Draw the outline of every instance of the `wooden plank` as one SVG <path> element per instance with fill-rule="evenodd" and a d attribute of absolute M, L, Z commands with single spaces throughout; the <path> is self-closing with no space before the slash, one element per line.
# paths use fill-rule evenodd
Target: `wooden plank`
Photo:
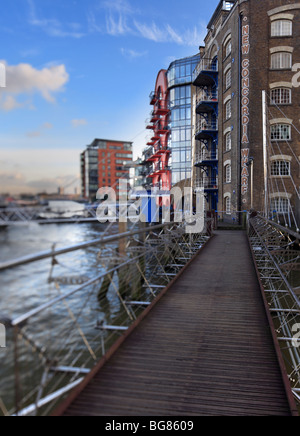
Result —
<path fill-rule="evenodd" d="M 86 415 L 127 416 L 240 415 L 291 415 L 290 407 L 273 343 L 270 326 L 266 315 L 255 270 L 252 261 L 246 234 L 242 232 L 221 231 L 210 243 L 190 264 L 159 301 L 106 362 L 99 371 L 94 373 L 77 397 L 69 400 L 61 410 L 67 416 Z"/>

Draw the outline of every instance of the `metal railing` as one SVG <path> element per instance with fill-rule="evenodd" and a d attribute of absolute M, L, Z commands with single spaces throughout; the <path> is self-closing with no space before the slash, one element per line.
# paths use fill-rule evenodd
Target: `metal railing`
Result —
<path fill-rule="evenodd" d="M 6 208 L 0 209 L 0 226 L 16 225 L 22 223 L 34 222 L 44 224 L 53 222 L 57 223 L 76 222 L 93 222 L 97 221 L 96 208 L 89 206 L 77 210 L 73 209 L 69 211 L 65 209 L 62 211 L 51 211 L 47 205 L 43 207 L 22 207 Z"/>
<path fill-rule="evenodd" d="M 217 103 L 218 101 L 218 92 L 214 90 L 215 91 L 211 90 L 207 89 L 209 90 L 202 90 L 196 93 L 196 103 L 197 105 L 203 102 Z"/>
<path fill-rule="evenodd" d="M 266 219 L 260 216 L 257 216 L 250 219 L 249 228 L 249 237 L 259 276 L 273 321 L 285 364 L 287 372 L 291 385 L 293 394 L 300 406 L 300 301 L 300 253 L 299 248 L 300 238 L 299 234 Z"/>
<path fill-rule="evenodd" d="M 195 181 L 195 188 L 199 188 L 203 189 L 214 190 L 218 189 L 218 179 L 206 178 L 197 178 Z"/>
<path fill-rule="evenodd" d="M 50 271 L 47 279 L 49 286 L 48 295 L 44 295 L 42 302 L 34 306 L 24 313 L 20 310 L 17 316 L 7 313 L 0 320 L 7 328 L 7 349 L 1 350 L 0 415 L 48 415 L 67 394 L 82 381 L 115 342 L 130 326 L 206 242 L 210 237 L 206 232 L 187 235 L 184 224 L 169 223 L 134 229 L 125 233 L 109 236 L 62 249 L 55 249 L 42 253 L 2 266 L 1 270 L 5 272 L 6 268 L 16 268 L 15 275 L 23 274 L 26 264 L 48 259 Z M 70 269 L 73 265 L 66 265 L 66 254 L 84 249 L 93 250 L 94 262 L 93 274 L 87 275 Z"/>
<path fill-rule="evenodd" d="M 216 120 L 212 120 L 200 119 L 197 123 L 195 129 L 195 135 L 197 136 L 199 133 L 207 131 L 213 131 L 217 132 L 218 130 L 218 121 Z"/>
<path fill-rule="evenodd" d="M 196 164 L 199 163 L 206 161 L 211 161 L 218 160 L 218 150 L 212 151 L 204 150 L 206 151 L 198 152 L 196 153 L 195 158 L 195 162 Z"/>
<path fill-rule="evenodd" d="M 201 59 L 200 63 L 197 66 L 193 73 L 193 81 L 195 81 L 198 77 L 201 72 L 205 71 L 214 72 L 218 72 L 218 65 L 216 61 L 217 60 L 209 59 Z"/>

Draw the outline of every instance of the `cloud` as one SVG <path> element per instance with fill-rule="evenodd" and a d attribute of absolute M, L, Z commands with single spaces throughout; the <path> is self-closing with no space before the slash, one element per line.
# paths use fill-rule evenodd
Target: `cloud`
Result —
<path fill-rule="evenodd" d="M 44 99 L 50 103 L 55 103 L 55 99 L 54 94 L 62 91 L 64 86 L 69 81 L 69 76 L 64 65 L 57 65 L 39 70 L 28 64 L 23 63 L 15 66 L 8 65 L 5 61 L 1 61 L 6 66 L 6 88 L 1 89 L 0 98 L 0 110 L 9 111 L 26 106 L 26 103 L 21 103 L 17 101 L 16 96 L 24 95 L 31 95 L 35 93 L 40 94 Z"/>
<path fill-rule="evenodd" d="M 50 122 L 45 122 L 42 126 L 42 128 L 47 129 L 52 129 L 53 128 L 53 124 L 49 123 Z"/>
<path fill-rule="evenodd" d="M 9 95 L 8 95 L 1 100 L 1 95 L 0 98 L 0 109 L 1 109 L 7 112 L 17 109 L 22 108 L 23 106 L 23 104 L 17 102 L 17 101 L 13 96 Z"/>
<path fill-rule="evenodd" d="M 107 33 L 112 36 L 126 35 L 127 34 L 132 33 L 132 31 L 128 25 L 127 22 L 126 17 L 122 16 L 121 14 L 116 18 L 111 14 L 106 17 L 106 25 Z"/>
<path fill-rule="evenodd" d="M 29 138 L 38 138 L 42 136 L 43 132 L 43 130 L 49 130 L 53 128 L 53 125 L 51 123 L 47 122 L 46 122 L 42 125 L 41 126 L 39 130 L 38 130 L 26 133 L 26 136 Z"/>
<path fill-rule="evenodd" d="M 34 149 L 15 149 L 3 148 L 1 151 L 0 174 L 0 193 L 9 192 L 13 195 L 24 192 L 30 192 L 35 193 L 47 190 L 49 192 L 56 192 L 59 186 L 65 187 L 70 186 L 66 191 L 70 193 L 74 193 L 74 187 L 79 187 L 79 173 L 78 166 L 79 152 L 75 149 L 46 149 L 42 148 Z M 77 178 L 77 184 L 70 184 Z"/>
<path fill-rule="evenodd" d="M 139 58 L 146 56 L 147 56 L 148 52 L 147 51 L 141 52 L 136 51 L 131 49 L 127 49 L 121 48 L 121 52 L 124 57 L 130 60 L 136 59 Z"/>
<path fill-rule="evenodd" d="M 39 131 L 32 131 L 34 132 L 29 132 L 25 135 L 29 138 L 37 138 L 41 136 L 43 134 Z"/>
<path fill-rule="evenodd" d="M 75 128 L 82 126 L 84 126 L 88 124 L 87 120 L 85 119 L 73 119 L 71 122 L 72 126 Z"/>
<path fill-rule="evenodd" d="M 38 17 L 36 10 L 35 4 L 33 0 L 27 0 L 29 8 L 29 23 L 33 26 L 41 29 L 47 34 L 52 37 L 61 37 L 59 38 L 69 37 L 79 39 L 86 35 L 82 32 L 80 32 L 81 24 L 77 23 L 66 23 L 62 24 L 59 20 L 55 19 L 42 18 Z"/>
<path fill-rule="evenodd" d="M 194 46 L 198 46 L 202 43 L 206 33 L 206 28 L 205 24 L 201 24 L 197 27 L 182 30 L 174 29 L 169 23 L 159 24 L 155 22 L 142 21 L 140 17 L 142 14 L 141 10 L 135 9 L 125 0 L 117 0 L 111 1 L 106 0 L 101 3 L 101 7 L 105 9 L 105 25 L 100 25 L 94 13 L 90 12 L 88 16 L 89 26 L 90 31 L 95 32 L 106 33 L 113 36 L 123 36 L 130 35 L 146 39 L 159 43 L 174 43 L 179 45 Z"/>

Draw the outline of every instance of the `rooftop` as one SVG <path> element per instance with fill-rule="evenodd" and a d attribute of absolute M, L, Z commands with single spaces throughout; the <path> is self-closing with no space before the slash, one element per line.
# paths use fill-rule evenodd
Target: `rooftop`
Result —
<path fill-rule="evenodd" d="M 230 12 L 236 2 L 236 0 L 228 0 L 230 1 L 221 0 L 214 13 L 207 27 L 210 30 L 214 22 L 222 11 L 229 12 Z"/>

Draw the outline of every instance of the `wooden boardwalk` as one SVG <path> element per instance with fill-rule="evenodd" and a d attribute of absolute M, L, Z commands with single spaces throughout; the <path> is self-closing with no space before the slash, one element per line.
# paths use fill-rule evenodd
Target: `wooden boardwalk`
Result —
<path fill-rule="evenodd" d="M 208 244 L 106 363 L 99 372 L 94 374 L 87 385 L 74 393 L 56 413 L 68 416 L 140 416 L 275 415 L 291 415 L 291 400 L 285 386 L 276 353 L 259 285 L 248 244 L 246 233 L 241 231 L 220 231 Z"/>

